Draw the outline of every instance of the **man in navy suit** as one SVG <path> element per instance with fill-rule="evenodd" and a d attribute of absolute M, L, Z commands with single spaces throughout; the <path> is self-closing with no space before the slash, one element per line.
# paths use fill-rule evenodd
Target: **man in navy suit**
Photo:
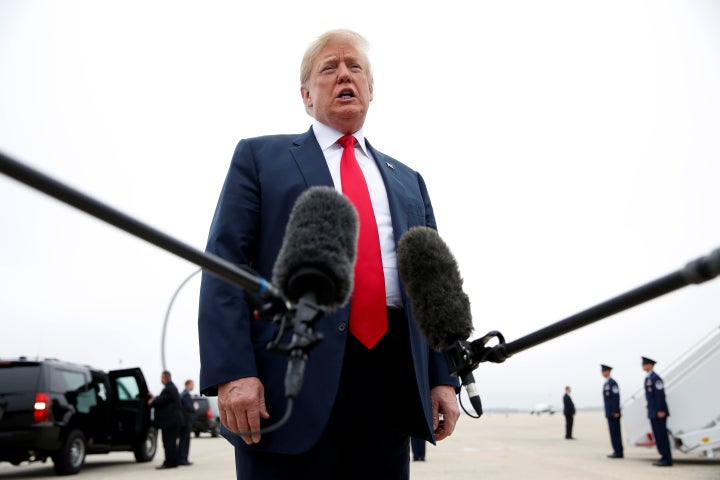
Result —
<path fill-rule="evenodd" d="M 180 430 L 178 448 L 178 465 L 189 466 L 193 464 L 189 460 L 189 452 L 192 429 L 192 425 L 196 412 L 194 402 L 190 394 L 194 388 L 194 384 L 193 380 L 189 379 L 185 381 L 185 388 L 180 394 L 180 399 L 184 418 L 184 422 Z"/>
<path fill-rule="evenodd" d="M 650 421 L 657 449 L 662 457 L 653 465 L 663 467 L 668 466 L 672 466 L 673 462 L 667 429 L 667 419 L 669 412 L 665 397 L 665 390 L 663 381 L 660 377 L 653 369 L 656 362 L 650 358 L 642 357 L 642 368 L 648 374 L 645 379 L 644 387 L 647 404 L 648 417 Z"/>
<path fill-rule="evenodd" d="M 601 372 L 606 381 L 603 387 L 603 396 L 605 413 L 608 423 L 613 453 L 608 455 L 609 458 L 623 458 L 624 454 L 621 436 L 621 429 L 620 420 L 621 416 L 620 409 L 620 401 L 619 388 L 617 383 L 611 376 L 612 367 L 602 364 L 601 367 Z"/>
<path fill-rule="evenodd" d="M 324 338 L 310 353 L 301 390 L 286 425 L 262 436 L 258 431 L 282 418 L 286 408 L 284 385 L 287 357 L 266 350 L 266 344 L 277 335 L 277 324 L 253 320 L 252 307 L 243 291 L 210 275 L 203 275 L 200 299 L 199 328 L 201 362 L 200 389 L 206 395 L 217 395 L 224 435 L 236 448 L 237 478 L 400 479 L 409 478 L 409 437 L 413 436 L 433 442 L 449 437 L 460 414 L 456 398 L 459 382 L 449 372 L 443 353 L 432 351 L 414 323 L 410 302 L 398 278 L 395 248 L 401 235 L 413 226 L 437 227 L 424 179 L 417 172 L 370 146 L 362 128 L 373 93 L 373 79 L 365 40 L 355 32 L 336 29 L 321 36 L 307 49 L 301 65 L 301 96 L 307 113 L 315 118 L 311 128 L 303 134 L 270 136 L 246 139 L 238 143 L 217 205 L 206 250 L 236 264 L 248 265 L 262 277 L 270 279 L 294 201 L 312 185 L 332 186 L 341 191 L 340 164 L 343 148 L 337 142 L 342 136 L 353 135 L 357 141 L 354 152 L 369 189 L 378 230 L 386 291 L 387 333 L 370 349 L 351 334 L 348 305 L 322 318 L 315 326 Z"/>
<path fill-rule="evenodd" d="M 566 420 L 565 439 L 574 439 L 572 433 L 574 418 L 576 412 L 574 403 L 570 395 L 571 390 L 570 386 L 565 386 L 565 393 L 563 397 L 563 412 Z"/>

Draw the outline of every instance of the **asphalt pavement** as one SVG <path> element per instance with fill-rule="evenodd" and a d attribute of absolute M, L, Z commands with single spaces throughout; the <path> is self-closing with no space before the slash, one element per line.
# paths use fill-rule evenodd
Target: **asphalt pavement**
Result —
<path fill-rule="evenodd" d="M 575 440 L 564 440 L 564 419 L 562 415 L 531 415 L 527 413 L 487 413 L 479 419 L 462 416 L 453 436 L 434 446 L 428 445 L 426 462 L 411 462 L 411 480 L 447 480 L 513 479 L 555 480 L 559 478 L 590 480 L 657 480 L 661 479 L 720 480 L 720 459 L 675 452 L 675 466 L 667 468 L 656 467 L 651 464 L 660 457 L 654 449 L 625 445 L 625 459 L 610 459 L 606 456 L 611 450 L 607 425 L 602 413 L 598 411 L 581 411 L 576 414 L 574 432 Z M 178 480 L 208 478 L 215 480 L 235 480 L 233 449 L 224 439 L 202 435 L 192 439 L 190 455 L 193 465 L 176 469 L 156 470 L 163 458 L 162 447 L 153 461 L 148 463 L 136 463 L 132 453 L 124 452 L 88 456 L 83 470 L 72 478 L 78 480 L 154 480 L 171 479 Z M 4 463 L 0 464 L 0 479 L 34 479 L 57 478 L 49 460 L 46 464 L 23 464 L 17 467 Z"/>

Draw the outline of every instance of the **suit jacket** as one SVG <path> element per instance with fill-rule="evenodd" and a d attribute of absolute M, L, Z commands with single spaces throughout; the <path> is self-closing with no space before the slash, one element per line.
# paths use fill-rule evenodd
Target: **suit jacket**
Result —
<path fill-rule="evenodd" d="M 241 140 L 237 146 L 220 196 L 208 238 L 207 251 L 237 264 L 248 265 L 265 279 L 271 279 L 273 266 L 281 246 L 290 213 L 298 197 L 309 187 L 317 185 L 334 186 L 325 158 L 311 128 L 301 135 L 275 135 Z M 267 408 L 272 418 L 262 426 L 267 426 L 282 418 L 287 405 L 283 386 L 288 357 L 265 350 L 267 343 L 276 336 L 277 327 L 274 323 L 252 320 L 252 308 L 242 290 L 205 273 L 202 280 L 199 315 L 199 333 L 201 362 L 200 389 L 205 395 L 217 395 L 218 384 L 244 377 L 258 376 L 264 384 Z M 291 454 L 302 453 L 316 443 L 328 420 L 339 382 L 348 327 L 349 310 L 347 306 L 321 318 L 315 327 L 325 337 L 310 353 L 301 390 L 288 423 L 275 432 L 264 434 L 259 444 L 248 446 L 230 432 L 225 434 L 236 447 Z M 424 181 L 419 174 L 396 160 L 376 150 L 367 143 L 381 173 L 387 191 L 396 243 L 404 232 L 414 226 L 436 227 L 432 207 Z M 416 326 L 410 312 L 410 300 L 403 294 L 416 379 L 427 426 L 426 438 L 433 439 L 429 390 L 438 385 L 459 386 L 457 378 L 449 375 L 443 353 L 431 351 Z"/>
<path fill-rule="evenodd" d="M 612 414 L 620 414 L 620 401 L 619 388 L 617 382 L 609 376 L 603 387 L 603 395 L 605 411 L 605 416 L 608 418 L 614 418 Z"/>
<path fill-rule="evenodd" d="M 571 398 L 569 394 L 565 393 L 563 397 L 564 411 L 564 415 L 573 415 L 576 413 L 574 403 Z"/>
<path fill-rule="evenodd" d="M 182 426 L 184 419 L 181 409 L 179 394 L 175 385 L 171 381 L 164 386 L 160 394 L 152 400 L 151 405 L 154 409 L 154 423 L 159 428 L 169 428 Z"/>
<path fill-rule="evenodd" d="M 645 393 L 647 402 L 648 418 L 651 419 L 656 419 L 658 411 L 664 411 L 668 417 L 670 415 L 666 401 L 665 394 L 664 384 L 661 378 L 654 371 L 650 371 L 645 380 Z"/>
<path fill-rule="evenodd" d="M 193 400 L 188 390 L 184 389 L 180 396 L 180 399 L 185 422 L 184 426 L 188 427 L 192 427 L 192 423 L 196 412 Z"/>

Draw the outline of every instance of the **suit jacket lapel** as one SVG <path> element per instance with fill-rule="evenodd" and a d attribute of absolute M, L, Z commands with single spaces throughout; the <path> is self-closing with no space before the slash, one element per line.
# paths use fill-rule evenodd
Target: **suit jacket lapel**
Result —
<path fill-rule="evenodd" d="M 308 187 L 316 185 L 334 186 L 333 181 L 322 151 L 315 137 L 311 127 L 308 131 L 300 135 L 294 140 L 293 144 L 290 148 L 290 152 L 294 159 L 306 182 Z"/>
<path fill-rule="evenodd" d="M 373 148 L 366 138 L 366 144 L 377 164 L 386 187 L 396 243 L 408 227 L 408 206 L 414 202 L 409 200 L 408 187 L 403 181 L 399 172 L 393 165 L 394 160 Z M 316 185 L 335 186 L 323 154 L 311 128 L 306 132 L 300 135 L 293 141 L 290 151 L 308 187 Z"/>
<path fill-rule="evenodd" d="M 393 164 L 393 159 L 374 149 L 366 139 L 366 144 L 375 159 L 386 187 L 392 222 L 395 240 L 397 242 L 401 236 L 407 229 L 407 212 L 404 206 L 407 202 L 404 201 L 406 188 Z"/>

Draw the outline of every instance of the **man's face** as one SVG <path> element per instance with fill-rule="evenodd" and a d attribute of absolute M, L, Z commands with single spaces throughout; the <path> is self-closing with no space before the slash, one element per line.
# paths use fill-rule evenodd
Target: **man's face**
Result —
<path fill-rule="evenodd" d="M 602 371 L 602 376 L 606 378 L 606 379 L 610 376 L 610 372 L 609 370 L 606 370 Z"/>
<path fill-rule="evenodd" d="M 648 371 L 652 370 L 653 366 L 652 364 L 643 364 L 642 367 L 645 372 L 650 372 Z"/>
<path fill-rule="evenodd" d="M 346 134 L 350 134 L 362 128 L 373 94 L 366 63 L 362 55 L 349 43 L 341 41 L 327 43 L 314 60 L 308 82 L 300 88 L 303 100 L 315 119 Z"/>

